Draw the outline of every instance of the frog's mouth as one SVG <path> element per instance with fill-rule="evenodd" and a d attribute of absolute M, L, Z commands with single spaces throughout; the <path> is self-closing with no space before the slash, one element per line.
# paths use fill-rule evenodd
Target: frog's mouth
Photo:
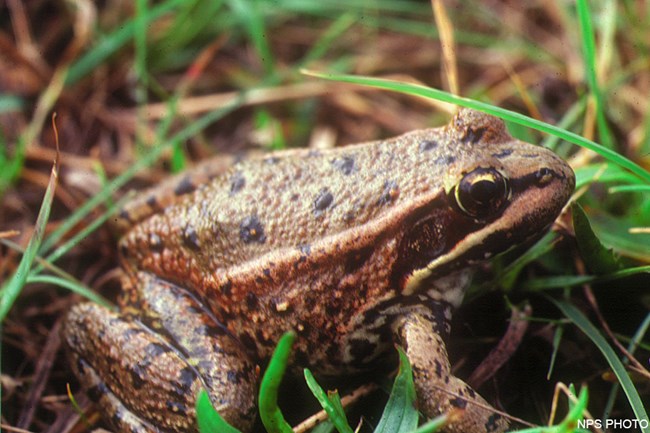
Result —
<path fill-rule="evenodd" d="M 459 213 L 451 203 L 444 211 L 439 207 L 415 225 L 413 230 L 407 234 L 406 248 L 418 243 L 408 237 L 422 236 L 422 243 L 426 242 L 428 233 L 434 233 L 438 236 L 430 243 L 436 247 L 423 256 L 415 256 L 424 249 L 420 244 L 419 251 L 402 251 L 410 264 L 410 270 L 402 267 L 399 282 L 405 295 L 411 294 L 422 288 L 429 288 L 434 280 L 451 273 L 460 268 L 471 266 L 516 247 L 531 246 L 546 233 L 568 200 L 574 188 L 574 177 L 569 167 L 565 165 L 556 170 L 546 167 L 511 180 L 512 195 L 507 205 L 485 220 L 475 219 Z"/>

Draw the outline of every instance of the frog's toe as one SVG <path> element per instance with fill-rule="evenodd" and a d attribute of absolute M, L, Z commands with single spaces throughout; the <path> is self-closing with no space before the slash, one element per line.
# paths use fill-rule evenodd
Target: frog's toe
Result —
<path fill-rule="evenodd" d="M 120 400 L 106 385 L 95 370 L 83 359 L 78 357 L 74 351 L 71 351 L 71 357 L 74 361 L 73 368 L 76 376 L 85 384 L 89 398 L 102 410 L 102 415 L 112 426 L 117 432 L 144 433 L 159 432 L 157 428 L 135 414 L 124 404 Z"/>

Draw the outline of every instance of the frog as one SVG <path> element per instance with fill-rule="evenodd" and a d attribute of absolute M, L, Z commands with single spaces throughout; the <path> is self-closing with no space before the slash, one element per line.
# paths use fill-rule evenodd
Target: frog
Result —
<path fill-rule="evenodd" d="M 427 418 L 451 411 L 455 414 L 445 426 L 445 433 L 501 433 L 509 428 L 509 420 L 452 372 L 446 346 L 451 329 L 452 312 L 459 307 L 477 267 L 497 254 L 535 241 L 548 231 L 574 191 L 575 177 L 569 165 L 550 150 L 512 138 L 501 119 L 462 107 L 446 126 L 412 131 L 394 138 L 322 150 L 293 149 L 217 164 L 205 164 L 134 198 L 117 216 L 121 232 L 118 250 L 123 274 L 119 308 L 113 310 L 91 303 L 76 304 L 66 315 L 63 334 L 73 370 L 92 401 L 98 405 L 108 424 L 118 432 L 196 432 L 195 403 L 199 390 L 206 389 L 213 405 L 227 421 L 244 432 L 250 431 L 256 416 L 256 395 L 260 372 L 281 336 L 289 330 L 296 334 L 290 364 L 327 376 L 353 375 L 371 369 L 401 346 L 412 367 L 418 410 Z"/>

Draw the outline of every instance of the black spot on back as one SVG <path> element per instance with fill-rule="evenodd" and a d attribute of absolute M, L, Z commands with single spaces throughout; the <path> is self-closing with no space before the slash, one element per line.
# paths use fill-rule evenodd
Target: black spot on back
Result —
<path fill-rule="evenodd" d="M 424 152 L 432 150 L 438 147 L 439 143 L 435 140 L 422 140 L 419 144 L 419 150 L 420 152 Z"/>
<path fill-rule="evenodd" d="M 513 149 L 505 149 L 500 152 L 492 154 L 492 156 L 498 159 L 503 158 L 512 154 L 513 153 Z"/>
<path fill-rule="evenodd" d="M 332 165 L 341 172 L 345 175 L 349 175 L 355 171 L 355 159 L 350 156 L 342 156 L 344 157 L 337 158 L 331 161 Z"/>
<path fill-rule="evenodd" d="M 245 243 L 250 243 L 255 242 L 260 243 L 264 243 L 266 239 L 263 226 L 256 216 L 252 215 L 244 218 L 240 224 L 240 239 Z"/>
<path fill-rule="evenodd" d="M 462 409 L 466 407 L 467 405 L 467 400 L 464 399 L 459 397 L 455 397 L 457 398 L 450 399 L 450 401 L 449 401 L 452 406 L 457 407 Z"/>
<path fill-rule="evenodd" d="M 119 218 L 124 220 L 130 224 L 133 224 L 133 221 L 131 220 L 129 212 L 125 209 L 122 209 L 119 213 Z"/>
<path fill-rule="evenodd" d="M 397 182 L 393 180 L 387 180 L 384 184 L 382 193 L 378 201 L 378 205 L 383 205 L 388 204 L 392 202 L 396 199 L 399 194 L 399 188 Z"/>
<path fill-rule="evenodd" d="M 184 176 L 181 181 L 177 184 L 173 192 L 177 195 L 183 195 L 194 191 L 196 187 L 196 186 L 191 180 L 190 176 Z"/>
<path fill-rule="evenodd" d="M 442 378 L 442 365 L 438 360 L 434 360 L 435 368 L 435 373 L 438 378 Z"/>
<path fill-rule="evenodd" d="M 314 201 L 314 215 L 318 216 L 322 215 L 327 208 L 333 203 L 334 198 L 327 188 L 322 188 Z"/>
<path fill-rule="evenodd" d="M 498 426 L 498 420 L 502 419 L 501 418 L 501 415 L 495 413 L 495 414 L 490 415 L 487 422 L 486 421 L 485 427 L 487 432 L 492 432 L 497 430 Z"/>
<path fill-rule="evenodd" d="M 192 225 L 188 225 L 183 232 L 182 236 L 183 240 L 183 244 L 189 249 L 193 251 L 199 251 L 201 247 L 198 233 Z"/>
<path fill-rule="evenodd" d="M 147 206 L 148 206 L 153 210 L 159 210 L 160 208 L 160 206 L 155 195 L 151 195 L 147 198 L 146 202 Z"/>
<path fill-rule="evenodd" d="M 235 173 L 234 173 L 230 180 L 230 195 L 233 195 L 240 191 L 245 185 L 246 184 L 246 180 L 242 173 L 241 172 L 237 172 Z"/>
<path fill-rule="evenodd" d="M 435 163 L 439 165 L 448 165 L 452 163 L 456 160 L 456 157 L 449 155 L 445 156 L 438 157 L 435 161 Z"/>

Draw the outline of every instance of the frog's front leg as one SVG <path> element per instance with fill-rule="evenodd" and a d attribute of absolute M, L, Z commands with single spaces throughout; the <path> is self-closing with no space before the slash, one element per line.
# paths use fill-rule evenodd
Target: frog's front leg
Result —
<path fill-rule="evenodd" d="M 179 287 L 144 273 L 139 273 L 139 288 L 125 291 L 134 297 L 121 313 L 115 313 L 96 305 L 88 303 L 75 306 L 68 315 L 64 332 L 66 342 L 70 350 L 73 368 L 93 400 L 97 402 L 115 429 L 121 432 L 196 432 L 195 400 L 200 388 L 206 388 L 214 405 L 226 420 L 243 430 L 248 430 L 255 418 L 255 400 L 257 377 L 256 367 L 238 343 L 195 300 Z"/>
<path fill-rule="evenodd" d="M 412 366 L 419 408 L 427 417 L 433 417 L 455 408 L 464 408 L 461 418 L 448 424 L 445 428 L 446 433 L 477 433 L 504 432 L 508 426 L 507 420 L 496 413 L 484 399 L 468 385 L 451 373 L 446 347 L 442 336 L 447 333 L 444 315 L 450 311 L 450 307 L 441 305 L 437 310 L 409 312 L 396 321 L 393 328 L 397 342 L 403 347 Z"/>

